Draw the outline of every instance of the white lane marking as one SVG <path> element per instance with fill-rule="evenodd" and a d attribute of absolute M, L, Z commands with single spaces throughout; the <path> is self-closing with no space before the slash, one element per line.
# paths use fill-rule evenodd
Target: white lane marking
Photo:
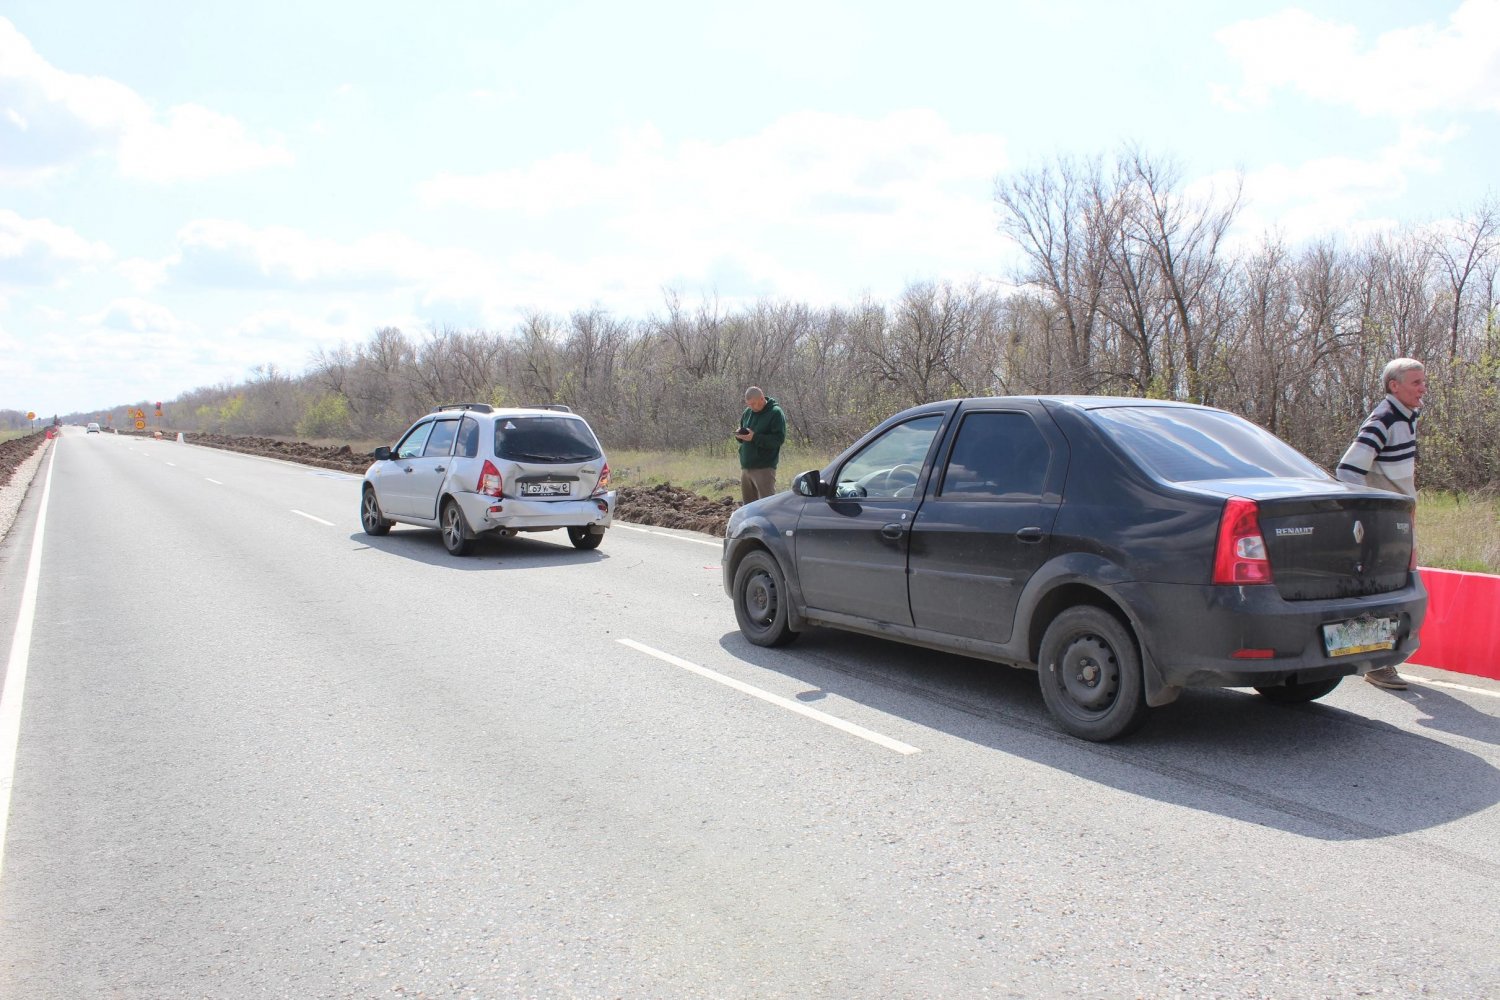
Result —
<path fill-rule="evenodd" d="M 164 463 L 170 467 L 176 467 L 176 463 L 175 463 L 168 461 Z"/>
<path fill-rule="evenodd" d="M 919 749 L 903 742 L 811 708 L 799 702 L 779 696 L 709 669 L 627 638 L 619 638 L 618 642 L 626 646 L 749 695 L 904 755 L 919 753 Z"/>
<path fill-rule="evenodd" d="M 1409 673 L 1404 676 L 1409 681 L 1429 686 L 1440 687 L 1496 698 L 1500 698 L 1500 691 L 1483 689 L 1467 685 L 1418 677 Z"/>
<path fill-rule="evenodd" d="M 205 477 L 206 481 L 218 485 L 224 485 L 221 481 L 207 477 Z"/>
<path fill-rule="evenodd" d="M 656 531 L 644 528 L 634 527 L 616 522 L 613 526 L 614 528 L 643 533 L 711 546 L 722 549 L 722 541 L 709 541 L 661 531 Z"/>
<path fill-rule="evenodd" d="M 291 512 L 315 522 L 331 527 L 335 526 L 334 523 L 296 509 L 291 509 Z"/>
<path fill-rule="evenodd" d="M 22 595 L 20 609 L 0 697 L 0 872 L 3 872 L 5 842 L 18 743 L 23 698 L 29 663 L 29 652 L 36 607 L 46 519 L 56 453 L 56 448 L 48 460 L 48 471 L 44 483 Z"/>

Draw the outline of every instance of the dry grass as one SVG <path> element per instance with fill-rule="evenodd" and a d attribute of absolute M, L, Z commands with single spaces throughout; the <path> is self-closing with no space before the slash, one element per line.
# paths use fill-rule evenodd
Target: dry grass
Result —
<path fill-rule="evenodd" d="M 0 429 L 0 442 L 7 441 L 22 437 L 35 432 L 26 429 L 18 430 L 6 430 Z"/>
<path fill-rule="evenodd" d="M 740 473 L 736 448 L 733 443 L 690 452 L 672 452 L 611 449 L 607 452 L 614 486 L 650 486 L 669 483 L 715 499 L 724 495 L 739 496 Z M 778 488 L 785 489 L 797 473 L 825 466 L 833 454 L 788 447 L 781 452 L 777 482 Z"/>
<path fill-rule="evenodd" d="M 1458 495 L 1445 493 L 1423 492 L 1419 498 L 1417 519 L 1418 533 L 1418 560 L 1421 565 L 1436 568 L 1495 574 L 1500 574 L 1500 496 L 1479 494 Z"/>
<path fill-rule="evenodd" d="M 1422 566 L 1500 575 L 1500 496 L 1423 493 L 1419 501 L 1419 560 Z M 608 452 L 614 486 L 648 486 L 669 483 L 715 499 L 724 495 L 739 497 L 739 469 L 733 444 L 690 452 L 615 450 Z M 782 452 L 777 485 L 784 490 L 798 472 L 824 467 L 834 454 L 789 447 Z"/>

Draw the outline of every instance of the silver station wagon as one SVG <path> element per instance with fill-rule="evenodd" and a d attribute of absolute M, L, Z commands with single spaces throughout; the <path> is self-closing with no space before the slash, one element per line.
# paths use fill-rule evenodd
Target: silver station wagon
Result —
<path fill-rule="evenodd" d="M 587 422 L 563 405 L 503 409 L 473 402 L 440 405 L 412 425 L 393 448 L 377 448 L 362 485 L 360 515 L 364 532 L 377 536 L 386 534 L 396 522 L 438 529 L 445 548 L 453 555 L 465 555 L 479 537 L 509 537 L 519 532 L 566 529 L 575 548 L 596 549 L 612 521 L 617 494 L 609 489 L 609 468 L 603 451 Z"/>

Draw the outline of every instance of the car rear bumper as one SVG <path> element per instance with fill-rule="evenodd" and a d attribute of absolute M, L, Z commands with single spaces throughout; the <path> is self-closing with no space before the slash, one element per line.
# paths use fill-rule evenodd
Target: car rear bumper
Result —
<path fill-rule="evenodd" d="M 617 495 L 613 490 L 602 495 L 584 500 L 533 500 L 508 497 L 499 498 L 475 493 L 453 494 L 462 508 L 471 531 L 477 533 L 507 529 L 518 531 L 553 528 L 595 526 L 602 530 L 611 526 Z"/>
<path fill-rule="evenodd" d="M 1400 591 L 1369 597 L 1299 602 L 1285 601 L 1271 585 L 1246 587 L 1133 584 L 1125 586 L 1141 639 L 1164 684 L 1180 687 L 1268 686 L 1288 682 L 1300 683 L 1363 673 L 1407 660 L 1419 646 L 1418 633 L 1426 612 L 1427 594 L 1415 572 L 1408 586 Z M 1395 649 L 1329 656 L 1324 645 L 1323 626 L 1365 617 L 1392 618 L 1398 622 Z"/>

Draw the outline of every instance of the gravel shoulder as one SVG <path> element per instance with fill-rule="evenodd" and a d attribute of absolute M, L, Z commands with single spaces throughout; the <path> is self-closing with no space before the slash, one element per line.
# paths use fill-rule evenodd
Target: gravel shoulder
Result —
<path fill-rule="evenodd" d="M 42 432 L 0 443 L 0 540 L 5 538 L 14 522 L 25 497 L 47 452 L 48 439 Z"/>

